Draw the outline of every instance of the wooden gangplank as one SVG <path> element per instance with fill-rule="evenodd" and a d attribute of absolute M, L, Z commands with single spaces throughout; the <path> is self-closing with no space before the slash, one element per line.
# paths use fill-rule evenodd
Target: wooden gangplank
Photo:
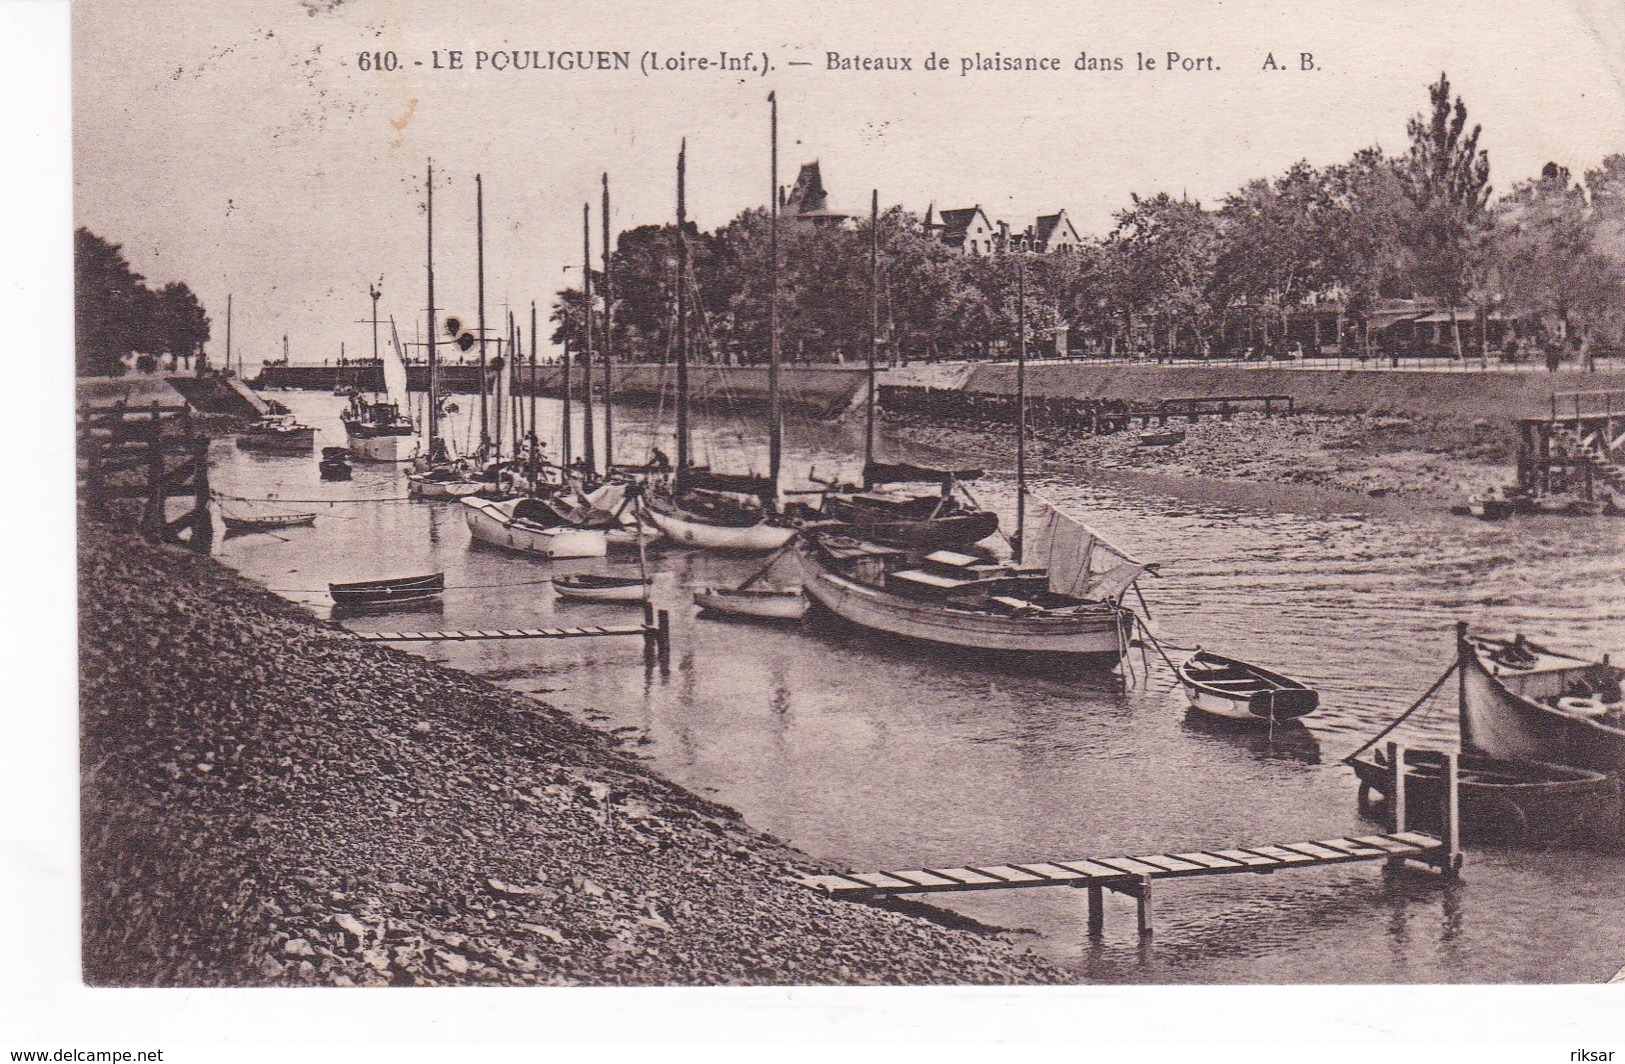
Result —
<path fill-rule="evenodd" d="M 1136 898 L 1140 935 L 1151 934 L 1152 890 L 1155 881 L 1243 873 L 1266 874 L 1285 869 L 1308 869 L 1380 859 L 1392 870 L 1412 860 L 1432 867 L 1445 877 L 1454 877 L 1464 862 L 1459 846 L 1459 781 L 1457 752 L 1443 752 L 1444 784 L 1441 805 L 1442 837 L 1407 829 L 1409 757 L 1403 744 L 1388 742 L 1392 829 L 1389 833 L 1232 848 L 959 867 L 930 867 L 911 870 L 794 876 L 792 883 L 833 896 L 859 900 L 895 895 L 1064 886 L 1089 890 L 1089 932 L 1097 937 L 1103 930 L 1105 890 Z"/>
<path fill-rule="evenodd" d="M 895 895 L 1064 886 L 1089 889 L 1089 933 L 1099 936 L 1104 924 L 1103 893 L 1108 890 L 1136 899 L 1139 933 L 1151 934 L 1152 884 L 1158 880 L 1201 877 L 1240 873 L 1266 874 L 1285 869 L 1307 869 L 1354 862 L 1380 860 L 1393 864 L 1412 859 L 1444 869 L 1456 864 L 1445 841 L 1423 832 L 1405 831 L 1393 833 L 1200 851 L 1070 859 L 976 866 L 919 868 L 910 870 L 797 876 L 796 884 L 834 896 L 860 900 Z"/>

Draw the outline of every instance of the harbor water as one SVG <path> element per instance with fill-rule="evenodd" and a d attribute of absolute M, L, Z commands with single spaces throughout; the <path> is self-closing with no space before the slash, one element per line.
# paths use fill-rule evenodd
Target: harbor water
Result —
<path fill-rule="evenodd" d="M 966 664 L 950 654 L 880 640 L 813 613 L 801 625 L 759 625 L 695 615 L 692 588 L 739 583 L 762 561 L 674 550 L 651 551 L 655 604 L 672 612 L 671 668 L 646 670 L 638 639 L 413 644 L 405 648 L 545 701 L 608 733 L 670 780 L 739 810 L 750 823 L 820 858 L 860 871 L 1196 850 L 1331 838 L 1383 829 L 1357 812 L 1354 773 L 1339 762 L 1429 686 L 1451 664 L 1453 622 L 1592 652 L 1625 649 L 1625 520 L 1532 517 L 1493 525 L 1412 506 L 1296 488 L 1039 469 L 1035 489 L 1160 569 L 1142 583 L 1155 630 L 1166 644 L 1204 647 L 1286 672 L 1319 688 L 1322 708 L 1298 726 L 1242 732 L 1193 716 L 1156 652 L 1133 655 L 1133 676 L 1101 671 L 1060 674 Z M 1088 939 L 1083 892 L 1061 889 L 979 892 L 930 899 L 968 918 L 1019 931 L 1031 947 L 1090 983 L 1603 982 L 1625 964 L 1625 853 L 1469 844 L 1462 878 L 1449 883 L 1425 872 L 1385 876 L 1380 863 L 1160 883 L 1152 939 L 1137 938 L 1132 900 L 1107 894 L 1104 939 Z M 326 617 L 328 582 L 444 571 L 448 590 L 437 608 L 345 621 L 358 629 L 512 628 L 630 623 L 637 607 L 556 600 L 548 578 L 572 572 L 636 573 L 635 557 L 552 563 L 472 544 L 458 503 L 407 500 L 403 469 L 356 463 L 353 481 L 321 483 L 315 458 L 250 455 L 223 439 L 210 450 L 215 490 L 265 502 L 223 501 L 227 513 L 317 511 L 316 526 L 222 540 L 216 555 L 243 574 Z M 786 429 L 786 484 L 859 471 L 862 427 L 793 421 Z M 696 418 L 696 458 L 732 472 L 765 467 L 766 437 L 758 416 Z M 642 462 L 655 444 L 676 453 L 654 410 L 616 408 L 616 458 Z M 1450 684 L 1396 736 L 1418 745 L 1452 746 L 1457 731 Z M 338 397 L 286 391 L 275 396 L 318 430 L 317 446 L 343 444 Z M 1012 513 L 1013 477 L 994 470 L 972 487 L 984 504 Z M 464 446 L 474 397 L 459 397 L 448 435 Z M 559 403 L 540 401 L 542 436 L 556 442 Z M 883 457 L 962 462 L 896 448 L 882 429 Z"/>

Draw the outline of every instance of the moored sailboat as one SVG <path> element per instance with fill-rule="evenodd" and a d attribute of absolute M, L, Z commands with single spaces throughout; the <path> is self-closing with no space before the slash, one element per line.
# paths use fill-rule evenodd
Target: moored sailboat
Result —
<path fill-rule="evenodd" d="M 358 393 L 351 394 L 348 407 L 341 416 L 351 454 L 359 460 L 388 463 L 410 461 L 416 453 L 416 430 L 408 411 L 408 388 L 405 364 L 397 347 L 389 347 L 382 355 L 386 398 L 369 400 Z M 376 326 L 377 289 L 373 288 L 374 314 L 373 318 L 375 353 L 377 349 Z"/>

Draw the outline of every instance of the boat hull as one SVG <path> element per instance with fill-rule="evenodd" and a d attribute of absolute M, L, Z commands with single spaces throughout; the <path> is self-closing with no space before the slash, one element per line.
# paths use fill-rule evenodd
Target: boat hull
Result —
<path fill-rule="evenodd" d="M 1461 715 L 1464 747 L 1495 758 L 1574 766 L 1605 772 L 1625 771 L 1625 729 L 1543 704 L 1536 700 L 1561 695 L 1575 678 L 1609 667 L 1572 659 L 1572 668 L 1503 669 L 1488 659 L 1487 643 L 1469 638 L 1461 651 Z"/>
<path fill-rule="evenodd" d="M 1191 708 L 1213 717 L 1258 725 L 1279 724 L 1307 715 L 1318 707 L 1318 693 L 1298 682 L 1246 663 L 1210 654 L 1200 653 L 1177 668 L 1178 676 Z M 1226 675 L 1233 678 L 1219 683 L 1207 682 L 1216 675 Z"/>
<path fill-rule="evenodd" d="M 764 553 L 782 548 L 795 534 L 794 528 L 772 525 L 765 522 L 743 527 L 729 527 L 703 523 L 647 505 L 644 512 L 645 518 L 667 538 L 680 545 L 704 549 L 744 553 Z"/>
<path fill-rule="evenodd" d="M 699 608 L 715 613 L 769 620 L 793 621 L 801 619 L 809 608 L 809 602 L 801 590 L 744 590 L 721 588 L 702 588 L 693 592 L 693 600 Z"/>
<path fill-rule="evenodd" d="M 417 604 L 439 599 L 444 590 L 444 575 L 439 573 L 423 576 L 385 579 L 329 585 L 329 592 L 337 609 L 350 611 L 370 610 Z"/>
<path fill-rule="evenodd" d="M 504 549 L 554 559 L 602 557 L 607 554 L 607 541 L 603 531 L 565 527 L 541 528 L 507 519 L 491 501 L 469 496 L 458 500 L 464 508 L 465 520 L 475 540 Z"/>
<path fill-rule="evenodd" d="M 1620 778 L 1614 775 L 1560 766 L 1463 754 L 1459 756 L 1458 783 L 1460 822 L 1464 833 L 1472 837 L 1537 842 L 1562 841 L 1612 844 L 1621 841 Z M 1422 828 L 1437 825 L 1444 796 L 1442 758 L 1412 750 L 1407 756 L 1406 800 L 1408 821 Z M 1371 794 L 1390 800 L 1391 770 L 1385 760 L 1370 755 L 1350 762 L 1361 783 L 1361 808 L 1369 810 Z"/>
<path fill-rule="evenodd" d="M 556 578 L 551 582 L 556 595 L 562 598 L 581 601 L 634 603 L 643 601 L 647 596 L 649 585 L 641 581 L 629 584 L 602 585 L 580 584 L 571 582 L 566 578 Z"/>
<path fill-rule="evenodd" d="M 396 435 L 361 435 L 349 434 L 346 439 L 350 453 L 356 460 L 381 463 L 396 463 L 410 460 L 416 454 L 416 440 L 414 436 Z"/>
<path fill-rule="evenodd" d="M 472 495 L 489 486 L 488 482 L 428 479 L 416 474 L 408 474 L 408 492 L 414 497 L 426 499 L 456 499 Z"/>
<path fill-rule="evenodd" d="M 1005 655 L 1024 655 L 1098 661 L 1116 661 L 1123 650 L 1127 612 L 1103 603 L 1097 611 L 1066 617 L 1017 618 L 950 609 L 909 599 L 860 584 L 823 568 L 815 559 L 803 556 L 804 590 L 812 600 L 842 619 L 860 627 L 918 642 Z"/>
<path fill-rule="evenodd" d="M 315 431 L 313 427 L 285 433 L 270 434 L 248 433 L 238 435 L 236 441 L 239 449 L 256 453 L 297 455 L 310 453 L 314 449 Z"/>

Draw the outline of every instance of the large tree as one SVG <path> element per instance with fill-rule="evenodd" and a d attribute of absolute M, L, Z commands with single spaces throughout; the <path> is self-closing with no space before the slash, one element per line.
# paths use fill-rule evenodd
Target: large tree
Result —
<path fill-rule="evenodd" d="M 125 370 L 123 360 L 133 352 L 150 350 L 143 315 L 149 294 L 143 283 L 144 278 L 132 269 L 119 247 L 81 227 L 75 231 L 75 332 L 77 373 L 82 376 L 119 375 Z"/>
<path fill-rule="evenodd" d="M 1474 284 L 1491 186 L 1488 152 L 1477 147 L 1482 127 L 1475 125 L 1468 131 L 1468 111 L 1459 94 L 1452 103 L 1449 80 L 1443 72 L 1438 81 L 1429 87 L 1430 109 L 1413 117 L 1407 127 L 1411 148 L 1403 170 L 1407 192 L 1416 210 L 1407 238 L 1413 252 L 1413 278 L 1417 291 L 1444 304 L 1450 312 L 1457 358 L 1463 357 L 1456 310 L 1465 304 Z"/>

